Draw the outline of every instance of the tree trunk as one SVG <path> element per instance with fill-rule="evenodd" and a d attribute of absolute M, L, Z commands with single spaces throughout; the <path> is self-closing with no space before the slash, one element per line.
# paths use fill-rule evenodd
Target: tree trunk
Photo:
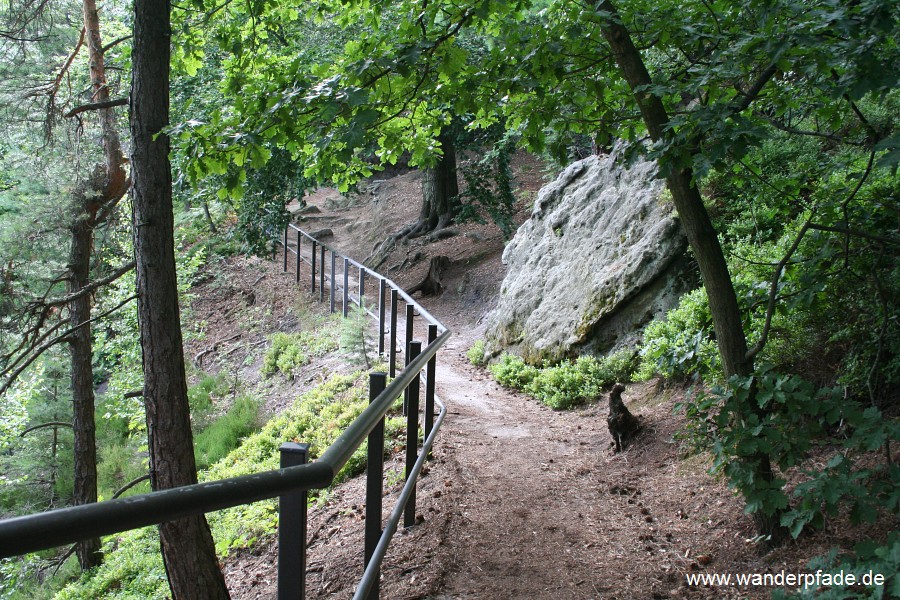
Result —
<path fill-rule="evenodd" d="M 70 293 L 78 292 L 90 283 L 90 272 L 95 228 L 102 217 L 99 210 L 116 202 L 125 192 L 127 180 L 123 166 L 123 158 L 113 109 L 107 108 L 99 111 L 104 161 L 76 191 L 73 207 L 72 237 L 68 264 Z M 69 302 L 70 322 L 75 330 L 70 338 L 74 444 L 74 501 L 77 505 L 97 502 L 97 483 L 95 409 L 92 362 L 91 329 L 89 323 L 91 316 L 91 294 L 85 294 Z M 89 63 L 92 94 L 91 103 L 102 102 L 109 100 L 99 19 L 95 0 L 83 0 L 83 14 L 85 34 L 89 53 Z M 98 565 L 102 559 L 100 538 L 95 538 L 77 543 L 76 552 L 81 568 L 86 570 Z"/>
<path fill-rule="evenodd" d="M 111 107 L 98 110 L 101 128 L 101 137 L 104 154 L 106 178 L 103 189 L 103 202 L 117 201 L 127 190 L 127 178 L 124 168 L 124 162 L 116 122 L 115 112 Z M 105 64 L 98 12 L 95 0 L 83 0 L 85 36 L 89 53 L 89 62 L 92 90 L 91 103 L 104 102 L 110 100 L 109 89 L 105 75 Z"/>
<path fill-rule="evenodd" d="M 752 361 L 747 361 L 747 347 L 736 296 L 721 246 L 689 167 L 672 170 L 666 181 L 690 245 L 697 260 L 708 296 L 720 353 L 726 375 L 749 375 L 753 369 Z M 600 4 L 601 9 L 614 15 L 603 27 L 603 35 L 608 42 L 631 90 L 653 84 L 641 57 L 625 27 L 621 25 L 616 8 L 607 0 Z M 643 92 L 634 94 L 644 122 L 653 140 L 660 141 L 665 137 L 664 129 L 669 119 L 663 104 L 658 96 Z"/>
<path fill-rule="evenodd" d="M 169 160 L 169 141 L 164 132 L 169 117 L 170 2 L 157 0 L 136 0 L 132 63 L 131 115 L 133 187 L 133 222 L 139 317 L 145 381 L 143 395 L 146 407 L 152 489 L 157 490 L 193 484 L 197 481 L 189 412 L 174 258 L 172 182 Z M 228 592 L 217 559 L 211 534 L 203 515 L 160 525 L 160 543 L 172 595 L 175 600 L 228 599 Z"/>
<path fill-rule="evenodd" d="M 689 243 L 698 263 L 708 298 L 719 351 L 726 377 L 751 375 L 755 367 L 749 354 L 736 295 L 721 246 L 690 168 L 676 168 L 667 176 L 666 180 Z M 651 85 L 652 81 L 640 54 L 610 0 L 602 0 L 597 7 L 611 15 L 602 26 L 602 32 L 635 98 L 648 131 L 654 141 L 663 141 L 669 118 L 660 97 L 650 93 L 634 91 Z M 767 515 L 758 512 L 753 515 L 759 534 L 781 538 L 780 514 Z M 770 482 L 774 479 L 768 455 L 758 454 L 748 458 L 760 480 Z M 757 403 L 751 401 L 751 410 L 760 411 Z"/>
<path fill-rule="evenodd" d="M 450 259 L 445 256 L 436 256 L 431 259 L 427 273 L 424 279 L 419 283 L 407 290 L 407 294 L 411 295 L 419 291 L 425 296 L 433 296 L 441 294 L 444 290 L 443 283 L 444 276 L 451 263 Z"/>
<path fill-rule="evenodd" d="M 419 222 L 424 224 L 423 234 L 443 228 L 452 222 L 458 209 L 458 201 L 454 199 L 459 194 L 456 163 L 456 153 L 452 137 L 445 132 L 438 137 L 444 154 L 434 167 L 424 169 L 422 186 L 423 194 L 423 201 Z"/>
<path fill-rule="evenodd" d="M 77 505 L 97 502 L 97 461 L 94 404 L 95 404 L 92 361 L 91 328 L 87 323 L 91 316 L 91 294 L 86 294 L 69 302 L 70 322 L 73 327 L 79 326 L 70 337 L 71 379 L 73 410 L 74 452 L 74 501 Z M 86 215 L 77 215 L 72 229 L 72 239 L 69 258 L 69 290 L 76 293 L 89 283 L 90 260 L 93 238 L 93 227 Z M 102 560 L 100 538 L 94 538 L 77 543 L 76 552 L 81 568 L 86 570 L 98 565 Z"/>

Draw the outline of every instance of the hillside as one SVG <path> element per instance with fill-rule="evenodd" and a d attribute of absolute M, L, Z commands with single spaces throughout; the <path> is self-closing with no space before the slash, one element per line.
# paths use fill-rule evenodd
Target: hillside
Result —
<path fill-rule="evenodd" d="M 623 395 L 630 409 L 644 421 L 643 433 L 625 453 L 613 455 L 606 423 L 606 398 L 572 411 L 554 411 L 524 395 L 499 387 L 484 369 L 470 364 L 464 353 L 482 335 L 484 318 L 492 306 L 505 270 L 500 260 L 503 238 L 491 225 L 470 224 L 454 227 L 460 234 L 431 244 L 417 239 L 394 250 L 381 270 L 407 288 L 422 279 L 431 256 L 448 256 L 452 261 L 442 296 L 422 299 L 424 305 L 455 332 L 438 370 L 438 393 L 450 409 L 432 461 L 418 488 L 420 524 L 396 537 L 384 563 L 382 589 L 384 598 L 765 598 L 771 589 L 687 586 L 684 574 L 803 572 L 808 561 L 835 546 L 846 548 L 876 531 L 838 526 L 765 554 L 753 540 L 753 522 L 743 514 L 743 503 L 722 482 L 708 475 L 709 456 L 688 456 L 675 435 L 684 422 L 672 409 L 692 390 L 656 382 L 630 386 Z M 198 298 L 213 296 L 217 300 L 195 302 L 195 316 L 206 321 L 206 340 L 189 349 L 192 357 L 233 365 L 250 384 L 260 381 L 258 372 L 267 334 L 299 328 L 301 312 L 327 310 L 288 274 L 281 274 L 281 257 L 273 262 L 236 258 L 222 264 L 216 278 L 196 292 Z M 335 235 L 325 241 L 348 255 L 364 258 L 380 240 L 414 220 L 418 212 L 419 175 L 411 172 L 362 187 L 363 193 L 349 200 L 323 188 L 306 200 L 320 210 L 303 225 L 309 230 L 331 229 Z M 341 485 L 310 513 L 308 594 L 313 598 L 349 598 L 362 571 L 364 483 L 357 480 Z M 224 564 L 233 598 L 274 598 L 276 547 L 271 541 L 231 555 Z M 332 358 L 327 364 L 311 364 L 291 382 L 266 381 L 266 410 L 275 413 L 341 363 Z M 517 218 L 524 219 L 542 177 L 539 164 L 530 160 L 519 164 L 522 205 Z M 396 495 L 402 467 L 396 459 L 387 466 L 389 494 Z M 258 315 L 242 326 L 236 331 L 234 315 Z"/>

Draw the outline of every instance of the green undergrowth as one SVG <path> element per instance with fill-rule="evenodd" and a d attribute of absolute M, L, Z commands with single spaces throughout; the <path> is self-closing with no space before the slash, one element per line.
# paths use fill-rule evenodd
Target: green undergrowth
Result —
<path fill-rule="evenodd" d="M 260 430 L 245 438 L 241 445 L 199 475 L 202 482 L 276 469 L 279 465 L 279 448 L 283 442 L 293 441 L 310 443 L 310 458 L 317 458 L 368 405 L 367 371 L 359 371 L 350 375 L 334 375 L 324 383 L 304 394 L 288 409 L 272 419 Z M 55 596 L 59 599 L 164 599 L 170 595 L 160 555 L 156 528 L 148 528 L 117 535 L 106 540 L 108 551 L 104 564 L 85 575 Z M 234 550 L 251 546 L 275 534 L 277 526 L 277 500 L 273 499 L 207 514 L 219 556 L 226 556 Z M 393 452 L 401 443 L 404 419 L 398 415 L 401 404 L 399 398 L 386 421 L 386 453 Z M 363 471 L 366 463 L 366 446 L 365 442 L 338 475 L 335 485 Z M 317 494 L 313 491 L 310 502 L 315 501 Z"/>
<path fill-rule="evenodd" d="M 338 348 L 338 336 L 337 329 L 339 321 L 328 320 L 320 327 L 295 333 L 286 333 L 280 332 L 273 335 L 271 345 L 264 357 L 262 373 L 267 376 L 273 375 L 277 372 L 292 379 L 297 369 L 309 363 L 312 358 L 324 355 Z"/>
<path fill-rule="evenodd" d="M 237 397 L 232 405 L 224 415 L 213 422 L 194 437 L 195 454 L 198 469 L 206 469 L 226 456 L 240 445 L 241 441 L 258 429 L 259 417 L 261 402 L 256 398 L 245 394 Z"/>
<path fill-rule="evenodd" d="M 475 366 L 485 366 L 485 361 L 486 345 L 484 340 L 477 340 L 469 349 L 466 353 L 466 355 L 470 363 Z"/>
<path fill-rule="evenodd" d="M 623 350 L 603 357 L 583 356 L 574 361 L 538 367 L 527 364 L 520 356 L 504 353 L 497 362 L 487 367 L 495 379 L 503 386 L 523 391 L 554 409 L 565 409 L 577 406 L 597 398 L 602 390 L 618 382 L 626 382 L 631 380 L 634 369 L 634 353 L 629 350 Z"/>

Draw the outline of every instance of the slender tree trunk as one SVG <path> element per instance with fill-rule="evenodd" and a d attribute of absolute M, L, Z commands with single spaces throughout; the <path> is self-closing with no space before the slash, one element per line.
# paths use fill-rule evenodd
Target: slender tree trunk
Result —
<path fill-rule="evenodd" d="M 97 461 L 94 406 L 95 402 L 92 363 L 91 329 L 89 323 L 76 328 L 70 339 L 71 369 L 71 381 L 73 404 L 74 457 L 74 500 L 77 505 L 97 502 Z M 92 222 L 85 216 L 78 216 L 72 228 L 72 239 L 69 258 L 70 277 L 69 290 L 76 293 L 89 283 L 89 272 L 93 235 Z M 94 538 L 77 543 L 76 552 L 81 568 L 86 571 L 102 562 L 100 538 Z M 69 303 L 70 321 L 73 327 L 89 321 L 91 314 L 91 294 L 86 294 Z"/>
<path fill-rule="evenodd" d="M 736 294 L 721 246 L 690 168 L 672 169 L 666 180 L 687 238 L 698 264 L 707 294 L 719 351 L 726 377 L 752 375 L 754 368 L 753 359 L 749 355 Z M 660 97 L 638 90 L 653 83 L 640 54 L 610 0 L 602 0 L 597 7 L 611 15 L 602 27 L 602 32 L 626 80 L 634 95 L 651 138 L 655 141 L 663 140 L 669 118 Z M 757 511 L 753 517 L 759 534 L 772 535 L 775 540 L 783 536 L 779 512 L 769 516 Z M 749 458 L 748 462 L 754 465 L 757 478 L 770 483 L 774 478 L 768 454 L 759 453 Z M 757 403 L 751 401 L 750 410 L 761 411 Z"/>
<path fill-rule="evenodd" d="M 168 0 L 135 0 L 131 115 L 133 186 L 133 222 L 139 317 L 145 382 L 144 388 L 150 459 L 151 486 L 155 490 L 194 484 L 197 480 L 188 404 L 174 255 L 172 189 L 168 138 L 164 132 L 169 116 L 170 8 Z M 206 519 L 202 515 L 160 525 L 160 543 L 170 587 L 174 600 L 196 600 L 229 598 L 224 578 L 219 568 L 212 538 Z"/>
<path fill-rule="evenodd" d="M 218 233 L 215 223 L 213 219 L 209 208 L 209 204 L 205 196 L 201 201 L 204 214 L 210 233 L 214 235 Z"/>
<path fill-rule="evenodd" d="M 68 264 L 70 292 L 78 292 L 89 284 L 94 235 L 101 208 L 115 202 L 124 194 L 127 184 L 120 143 L 113 110 L 109 108 L 99 111 L 104 161 L 76 191 L 73 212 L 72 237 Z M 73 399 L 74 463 L 74 500 L 77 505 L 97 502 L 97 462 L 95 416 L 95 401 L 93 381 L 91 331 L 88 321 L 91 317 L 91 295 L 87 294 L 70 301 L 69 308 L 71 325 L 76 328 L 70 339 L 71 365 L 71 383 Z M 95 0 L 83 0 L 83 18 L 89 56 L 90 77 L 92 90 L 91 102 L 102 102 L 109 99 L 99 19 Z M 98 565 L 102 559 L 100 538 L 95 538 L 78 543 L 76 553 L 81 567 L 84 571 Z"/>

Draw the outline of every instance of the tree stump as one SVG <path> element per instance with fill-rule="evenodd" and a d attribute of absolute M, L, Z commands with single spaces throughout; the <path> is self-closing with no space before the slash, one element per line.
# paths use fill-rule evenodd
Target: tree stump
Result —
<path fill-rule="evenodd" d="M 610 392 L 609 401 L 609 413 L 607 419 L 608 427 L 614 443 L 614 453 L 620 453 L 641 429 L 640 421 L 627 408 L 621 398 L 621 394 L 625 389 L 624 385 L 617 383 Z"/>
<path fill-rule="evenodd" d="M 440 294 L 444 289 L 442 283 L 443 277 L 451 262 L 449 258 L 445 256 L 436 256 L 431 259 L 428 272 L 422 281 L 408 290 L 410 295 L 420 290 L 424 296 L 431 296 Z"/>

